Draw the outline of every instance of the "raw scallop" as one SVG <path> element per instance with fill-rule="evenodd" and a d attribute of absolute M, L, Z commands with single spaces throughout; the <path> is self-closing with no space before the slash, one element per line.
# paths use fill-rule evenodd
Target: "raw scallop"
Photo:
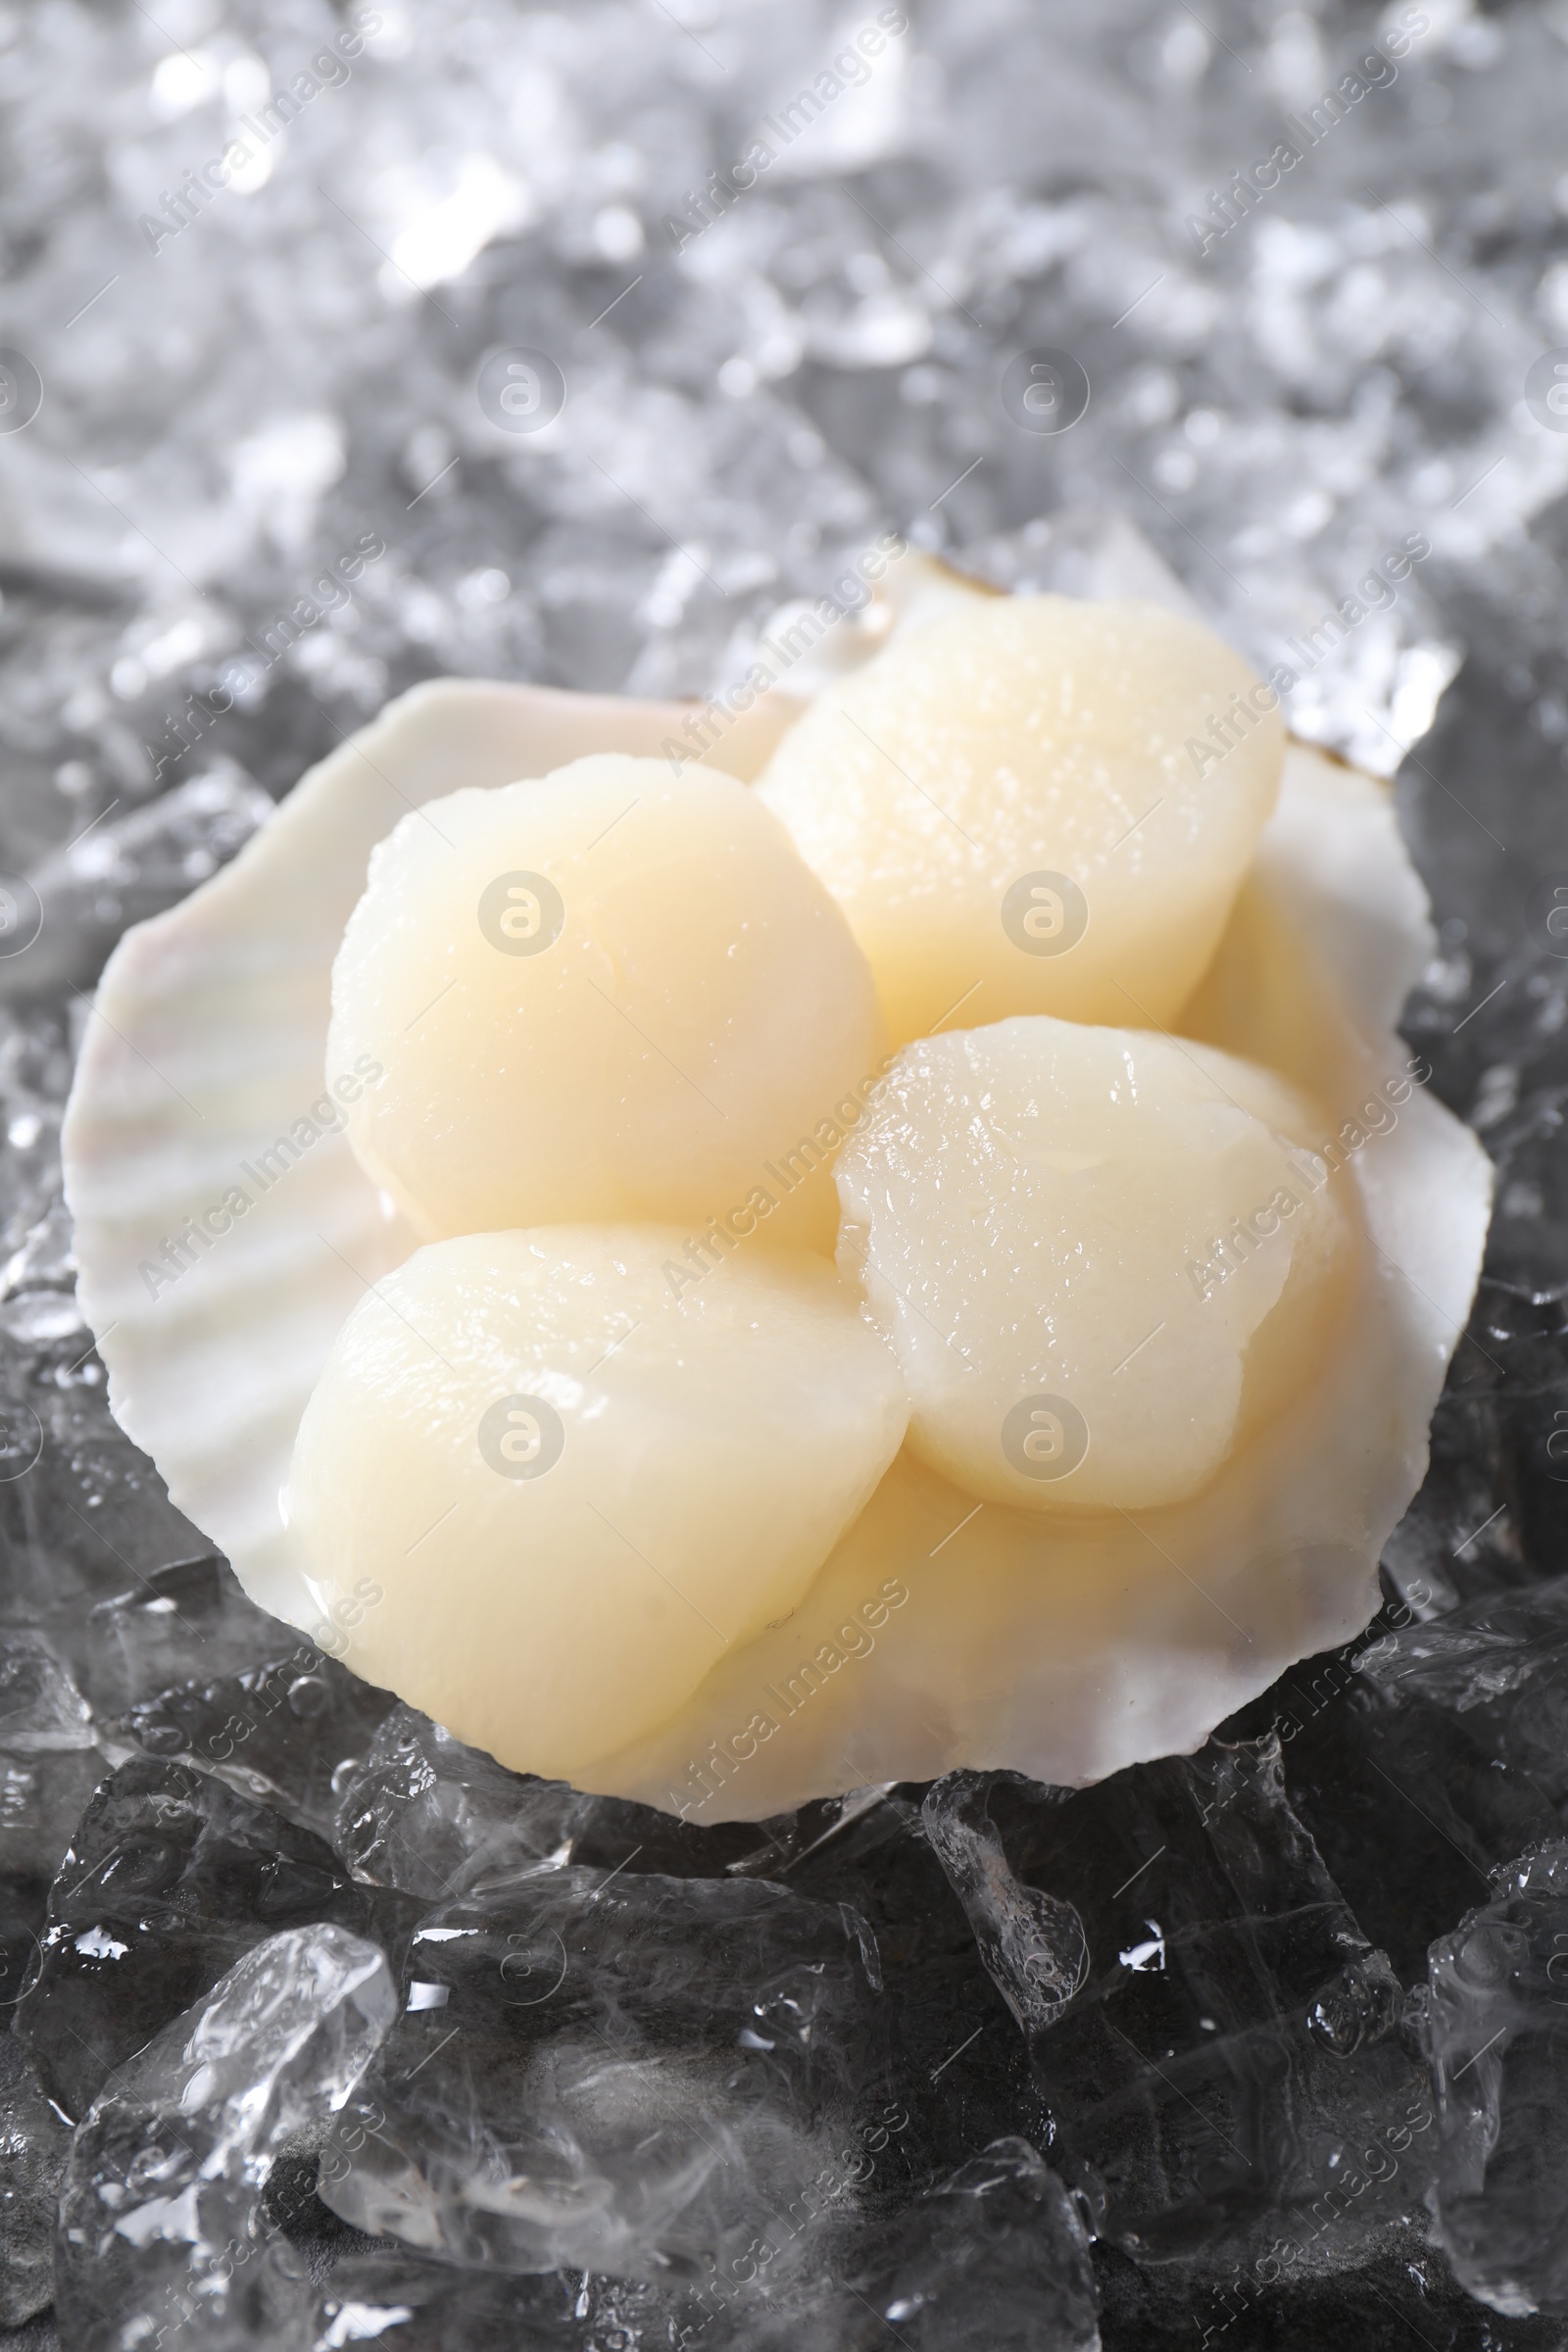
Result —
<path fill-rule="evenodd" d="M 1209 630 L 1153 604 L 1022 597 L 974 600 L 896 638 L 859 672 L 824 688 L 773 755 L 759 787 L 843 909 L 872 967 L 892 1036 L 900 1045 L 949 1022 L 970 1028 L 1027 1011 L 1130 1027 L 1168 1022 L 1207 966 L 1277 794 L 1285 737 L 1276 698 Z"/>
<path fill-rule="evenodd" d="M 873 1317 L 897 1351 L 913 1408 L 909 1439 L 924 1459 L 975 1495 L 1041 1511 L 1170 1502 L 1200 1490 L 1250 1428 L 1310 1376 L 1353 1256 L 1342 1184 L 1312 1149 L 1324 1121 L 1273 1074 L 1211 1049 L 1161 1037 L 1030 1016 L 907 1047 L 836 1165 L 841 1200 L 840 1265 L 860 1277 Z"/>
<path fill-rule="evenodd" d="M 907 1415 L 896 1366 L 825 1261 L 812 1252 L 752 1250 L 707 1263 L 678 1227 L 556 1227 L 459 1238 L 423 1248 L 367 1296 L 340 1332 L 301 1422 L 284 1507 L 325 1620 L 346 1634 L 346 1661 L 518 1769 L 560 1775 L 671 1716 L 722 1654 L 790 1613 L 895 1456 Z"/>
<path fill-rule="evenodd" d="M 410 813 L 372 855 L 368 889 L 349 921 L 334 968 L 327 1072 L 380 1071 L 348 1107 L 349 1140 L 362 1163 L 424 1239 L 570 1220 L 728 1218 L 775 1182 L 767 1171 L 804 1148 L 816 1178 L 787 1201 L 791 1237 L 831 1249 L 835 1206 L 815 1133 L 846 1099 L 858 1105 L 881 1059 L 874 986 L 841 913 L 757 797 L 731 778 L 697 769 L 675 778 L 668 762 L 604 755 L 498 791 L 467 789 Z"/>

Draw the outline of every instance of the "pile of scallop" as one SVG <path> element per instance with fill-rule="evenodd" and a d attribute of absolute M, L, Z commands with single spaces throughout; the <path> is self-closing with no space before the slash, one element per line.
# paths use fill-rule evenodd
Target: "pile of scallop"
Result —
<path fill-rule="evenodd" d="M 967 1762 L 1076 1780 L 1196 1739 L 1290 1659 L 1365 1621 L 1378 1547 L 1420 1475 L 1426 1424 L 1468 1297 L 1486 1205 L 1474 1159 L 1389 1032 L 1425 918 L 1382 787 L 1308 753 L 1287 812 L 1279 699 L 1205 629 L 1157 605 L 1017 596 L 956 602 L 815 695 L 747 782 L 697 760 L 590 750 L 544 773 L 421 796 L 379 841 L 333 960 L 324 1070 L 350 1168 L 406 1242 L 320 1347 L 276 1506 L 313 1630 L 353 1666 L 514 1766 L 720 1817 Z"/>

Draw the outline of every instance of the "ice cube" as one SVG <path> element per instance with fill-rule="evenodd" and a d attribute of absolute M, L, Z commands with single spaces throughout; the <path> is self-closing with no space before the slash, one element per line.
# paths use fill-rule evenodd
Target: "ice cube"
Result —
<path fill-rule="evenodd" d="M 886 2100 L 884 2025 L 870 1935 L 851 1910 L 812 1903 L 776 1886 L 603 1873 L 569 1866 L 439 1907 L 421 1922 L 409 1950 L 400 2019 L 384 2052 L 350 2102 L 321 2169 L 321 2197 L 346 2220 L 450 2261 L 527 2273 L 567 2265 L 646 2278 L 704 2278 L 741 2256 L 758 2231 L 775 2227 L 785 2269 L 822 2225 L 855 2214 L 868 2164 L 854 2133 L 862 2110 Z"/>
<path fill-rule="evenodd" d="M 61 2196 L 57 2256 L 58 2301 L 63 2337 L 77 2352 L 108 2352 L 183 2336 L 208 2352 L 234 2352 L 264 2341 L 273 2352 L 310 2352 L 312 2303 L 301 2260 L 264 2219 L 261 2194 L 278 2153 L 323 2136 L 393 2019 L 396 1993 L 381 1951 L 335 1925 L 316 1925 L 277 1933 L 252 1949 L 191 2009 L 177 2016 L 111 2080 L 76 2132 Z"/>
<path fill-rule="evenodd" d="M 97 1789 L 77 1829 L 50 1895 L 38 1977 L 19 2009 L 17 2031 L 35 2057 L 51 2096 L 72 2119 L 80 2117 L 110 2072 L 200 1996 L 252 1946 L 286 1927 L 321 1922 L 358 1934 L 397 1933 L 397 1898 L 357 1886 L 323 1841 L 271 1810 L 248 1802 L 214 1779 L 176 1763 L 138 1758 L 121 1767 Z"/>
<path fill-rule="evenodd" d="M 1089 2199 L 1098 2233 L 1142 2260 L 1246 2252 L 1284 2240 L 1305 2266 L 1335 2261 L 1420 2203 L 1433 2120 L 1422 2062 L 1401 2034 L 1403 1996 L 1387 1957 L 1370 1945 L 1285 1798 L 1278 1740 L 1270 1739 L 1140 1767 L 1085 1791 L 1043 1788 L 1010 1774 L 953 1773 L 925 1798 L 927 1832 L 977 1931 L 981 1953 L 1026 2034 L 1036 2080 L 1055 2125 L 1053 2158 Z"/>
<path fill-rule="evenodd" d="M 586 1795 L 562 1783 L 512 1772 L 481 1751 L 467 1746 L 415 1709 L 399 1703 L 382 1722 L 362 1764 L 346 1775 L 339 1799 L 333 1842 L 359 1876 L 434 1900 L 461 1890 L 573 1860 L 591 1866 L 682 1876 L 718 1875 L 740 1856 L 768 1856 L 771 1848 L 753 1825 L 721 1825 L 710 1831 L 629 1801 Z"/>
<path fill-rule="evenodd" d="M 1568 2001 L 1568 1841 L 1558 1839 L 1495 1873 L 1493 1899 L 1433 1944 L 1430 1959 L 1430 2032 L 1442 2155 L 1433 2203 L 1446 2252 L 1467 2290 L 1500 2313 L 1568 2315 L 1568 2075 L 1560 2011 Z"/>

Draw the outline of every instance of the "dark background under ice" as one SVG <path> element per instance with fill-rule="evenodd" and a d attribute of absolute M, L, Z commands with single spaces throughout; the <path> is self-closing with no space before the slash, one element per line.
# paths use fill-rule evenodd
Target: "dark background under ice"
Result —
<path fill-rule="evenodd" d="M 722 686 L 778 605 L 819 591 L 882 529 L 1028 577 L 1031 521 L 1088 508 L 1127 515 L 1260 667 L 1412 531 L 1432 545 L 1414 576 L 1293 699 L 1298 729 L 1398 774 L 1401 811 L 1443 927 L 1407 1027 L 1502 1166 L 1488 1281 L 1437 1420 L 1435 1473 L 1389 1555 L 1391 1586 L 1420 1594 L 1432 1654 L 1398 1648 L 1374 1714 L 1357 1693 L 1286 1748 L 1287 1787 L 1358 1922 L 1407 1985 L 1511 1855 L 1563 1819 L 1568 1400 L 1561 1296 L 1568 1283 L 1568 980 L 1531 893 L 1568 859 L 1567 440 L 1525 402 L 1526 371 L 1568 337 L 1568 6 L 1427 4 L 1415 47 L 1259 208 L 1200 258 L 1185 220 L 1396 20 L 1350 7 L 912 0 L 910 27 L 730 214 L 676 255 L 665 220 L 876 13 L 790 0 L 385 5 L 365 54 L 268 151 L 269 170 L 151 253 L 136 221 L 341 24 L 325 5 L 31 0 L 0 8 L 0 336 L 42 374 L 42 412 L 0 443 L 0 869 L 35 876 L 47 912 L 37 947 L 0 965 L 0 1325 L 10 1409 L 1 1488 L 8 1622 L 48 1640 L 105 1727 L 174 1684 L 213 1680 L 274 1653 L 213 1569 L 173 1570 L 200 1548 L 106 1418 L 100 1370 L 74 1310 L 55 1138 L 84 994 L 122 924 L 172 901 L 233 851 L 301 770 L 405 685 L 448 670 L 666 695 Z M 1413 2237 L 1342 2284 L 1230 2291 L 1202 2266 L 1166 2303 L 1116 2254 L 1102 2258 L 1105 2343 L 1544 2345 L 1558 2334 L 1458 2302 Z M 0 1731 L 6 1962 L 18 1984 L 83 1795 L 104 1766 L 70 1690 L 14 1635 Z M 172 726 L 366 532 L 387 543 L 355 591 L 179 757 Z M 499 432 L 475 396 L 480 360 L 498 344 L 547 350 L 567 385 L 560 420 L 534 436 Z M 1089 413 L 1059 438 L 1021 432 L 998 389 L 1008 359 L 1037 345 L 1069 349 L 1092 380 Z M 12 2084 L 0 2189 L 11 2250 L 32 2261 L 50 2126 Z M 306 1697 L 273 1790 L 296 1819 L 331 1827 L 331 1797 L 304 1767 Z M 971 2104 L 988 2129 L 1029 2130 L 1005 2064 Z M 108 1751 L 190 1753 L 177 1705 Z M 1530 2136 L 1536 2183 L 1559 2181 L 1547 2236 L 1568 2213 L 1568 2152 Z M 1438 2057 L 1445 1987 L 1487 1984 L 1460 1953 L 1436 1966 Z M 1549 2017 L 1527 2062 L 1568 2100 Z M 940 2156 L 970 2154 L 959 2071 Z M 1106 1805 L 1165 1802 L 1138 1778 Z"/>

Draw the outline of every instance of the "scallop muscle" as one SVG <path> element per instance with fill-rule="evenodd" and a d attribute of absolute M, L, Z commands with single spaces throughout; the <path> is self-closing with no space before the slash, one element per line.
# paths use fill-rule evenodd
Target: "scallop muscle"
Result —
<path fill-rule="evenodd" d="M 745 785 L 701 771 L 675 777 L 666 761 L 607 755 L 582 760 L 540 780 L 459 792 L 409 814 L 377 849 L 334 966 L 327 1072 L 377 1072 L 349 1109 L 349 1139 L 362 1164 L 426 1239 L 578 1219 L 733 1219 L 774 1214 L 773 1233 L 831 1250 L 834 1205 L 826 1158 L 876 1071 L 880 1036 L 873 981 L 841 914 L 777 821 Z"/>
<path fill-rule="evenodd" d="M 1276 696 L 1210 631 L 1154 604 L 1037 597 L 984 599 L 894 643 L 859 672 L 823 690 L 776 751 L 758 787 L 843 908 L 872 967 L 895 1042 L 930 1033 L 961 1008 L 965 1027 L 1030 1011 L 1118 1025 L 1167 1022 L 1203 974 L 1276 797 L 1285 741 Z"/>
<path fill-rule="evenodd" d="M 907 1416 L 896 1364 L 825 1259 L 808 1251 L 760 1251 L 707 1264 L 680 1228 L 550 1228 L 457 1238 L 421 1249 L 368 1295 L 343 1327 L 302 1419 L 285 1509 L 304 1573 L 348 1663 L 514 1768 L 559 1775 L 670 1717 L 727 1649 L 790 1612 L 895 1455 Z"/>
<path fill-rule="evenodd" d="M 1315 1372 L 1355 1254 L 1348 1187 L 1313 1147 L 1322 1130 L 1307 1102 L 1272 1074 L 1206 1046 L 1030 1015 L 906 1048 L 870 1119 L 840 1158 L 841 1264 L 860 1277 L 871 1312 L 897 1350 L 911 1401 L 910 1442 L 928 1462 L 972 1494 L 1036 1510 L 1133 1509 L 1199 1492 L 1257 1425 Z"/>

